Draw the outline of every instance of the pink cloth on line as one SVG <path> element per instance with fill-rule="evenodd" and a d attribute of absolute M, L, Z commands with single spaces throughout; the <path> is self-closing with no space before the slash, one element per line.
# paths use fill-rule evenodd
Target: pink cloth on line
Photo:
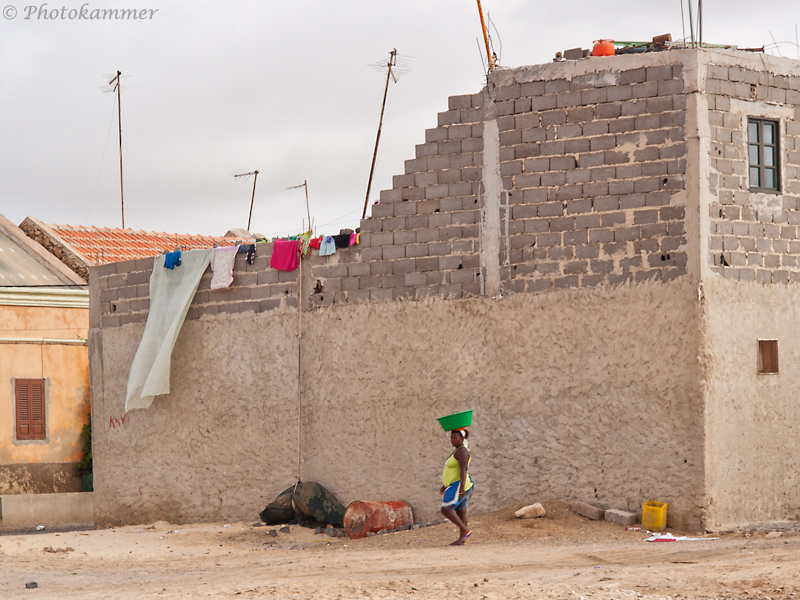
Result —
<path fill-rule="evenodd" d="M 210 285 L 211 290 L 229 287 L 234 278 L 233 273 L 234 263 L 238 250 L 238 246 L 224 246 L 215 248 L 211 260 L 211 267 L 213 275 Z"/>
<path fill-rule="evenodd" d="M 270 262 L 270 266 L 276 270 L 287 271 L 292 271 L 298 268 L 299 262 L 299 250 L 300 240 L 277 240 L 274 242 L 273 253 Z"/>
<path fill-rule="evenodd" d="M 358 242 L 358 237 L 356 233 L 352 233 L 350 236 L 350 245 L 351 247 L 357 244 Z"/>

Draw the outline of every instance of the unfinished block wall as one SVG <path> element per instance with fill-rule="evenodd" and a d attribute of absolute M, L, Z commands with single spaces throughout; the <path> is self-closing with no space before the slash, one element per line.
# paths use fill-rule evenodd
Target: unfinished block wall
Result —
<path fill-rule="evenodd" d="M 650 280 L 669 280 L 686 273 L 684 200 L 673 197 L 684 189 L 686 172 L 684 126 L 686 106 L 681 64 L 637 67 L 614 73 L 589 73 L 567 79 L 553 67 L 545 73 L 521 71 L 501 75 L 496 92 L 500 148 L 500 169 L 503 180 L 501 265 L 506 290 L 518 292 Z"/>
<path fill-rule="evenodd" d="M 708 188 L 713 197 L 709 209 L 710 222 L 708 259 L 713 271 L 728 279 L 764 283 L 800 282 L 800 181 L 797 176 L 800 162 L 800 78 L 774 74 L 761 69 L 712 63 L 708 65 L 705 89 L 708 99 L 708 121 L 710 129 L 709 168 Z M 747 133 L 748 117 L 772 119 L 779 122 L 779 164 L 781 187 L 779 193 L 755 193 L 749 191 Z"/>
<path fill-rule="evenodd" d="M 426 130 L 425 143 L 416 146 L 415 158 L 405 162 L 405 173 L 393 177 L 393 189 L 381 191 L 380 203 L 371 206 L 371 217 L 361 222 L 361 247 L 359 251 L 359 265 L 349 265 L 346 272 L 338 265 L 320 264 L 312 266 L 314 278 L 321 281 L 323 292 L 313 295 L 312 302 L 316 305 L 371 300 L 417 299 L 432 296 L 454 298 L 479 295 L 481 291 L 481 188 L 483 157 L 483 93 L 448 98 L 448 110 L 438 115 L 438 127 Z M 334 296 L 325 301 L 325 287 L 334 287 Z"/>
<path fill-rule="evenodd" d="M 531 292 L 657 280 L 666 281 L 686 274 L 685 200 L 686 146 L 684 128 L 686 104 L 682 61 L 666 56 L 606 61 L 599 59 L 494 72 L 484 92 L 448 98 L 448 110 L 439 114 L 437 127 L 426 130 L 425 142 L 416 146 L 415 158 L 405 162 L 405 174 L 394 176 L 392 189 L 384 191 L 361 226 L 360 245 L 326 257 L 313 256 L 304 262 L 303 307 L 308 308 L 343 304 L 432 297 L 459 298 L 486 294 L 487 271 L 499 271 L 500 293 Z M 210 274 L 205 275 L 188 317 L 243 311 L 263 312 L 282 305 L 297 306 L 301 274 L 272 271 L 267 265 L 272 245 L 260 245 L 254 266 L 237 259 L 234 286 L 228 290 L 209 291 Z M 105 268 L 100 280 L 104 327 L 146 320 L 149 260 Z M 493 151 L 500 170 L 487 169 L 486 147 Z M 487 196 L 493 177 L 500 197 Z M 486 228 L 492 219 L 500 227 Z"/>

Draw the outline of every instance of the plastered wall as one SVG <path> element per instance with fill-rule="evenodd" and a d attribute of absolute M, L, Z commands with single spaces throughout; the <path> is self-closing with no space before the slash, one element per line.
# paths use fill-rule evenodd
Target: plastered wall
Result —
<path fill-rule="evenodd" d="M 76 477 L 74 464 L 82 457 L 83 441 L 79 439 L 82 427 L 89 420 L 90 402 L 88 351 L 86 345 L 30 344 L 0 343 L 0 494 L 45 493 L 80 491 L 80 479 Z M 0 328 L 4 333 L 1 338 L 86 338 L 88 327 L 88 309 L 15 306 L 0 306 Z M 46 440 L 17 441 L 15 434 L 14 380 L 19 379 L 45 379 Z"/>
<path fill-rule="evenodd" d="M 770 328 L 791 333 L 798 251 L 796 117 L 800 75 L 796 61 L 723 50 L 681 51 L 601 58 L 497 71 L 479 94 L 453 96 L 400 174 L 361 224 L 361 244 L 327 257 L 311 256 L 300 272 L 282 273 L 269 268 L 270 244 L 261 244 L 253 266 L 237 258 L 232 288 L 212 291 L 206 274 L 188 314 L 173 361 L 173 392 L 147 410 L 122 414 L 127 372 L 149 312 L 150 259 L 92 268 L 92 375 L 96 420 L 98 519 L 119 522 L 245 518 L 296 479 L 300 430 L 300 473 L 329 487 L 344 500 L 406 498 L 424 519 L 436 514 L 436 484 L 447 445 L 433 419 L 454 410 L 475 407 L 476 510 L 489 510 L 507 502 L 570 498 L 638 511 L 645 500 L 668 501 L 671 525 L 705 524 L 709 528 L 796 518 L 790 471 L 781 467 L 780 447 L 792 449 L 794 379 L 790 367 L 778 377 L 751 377 L 757 335 Z M 747 183 L 744 123 L 750 114 L 781 121 L 782 194 L 750 194 Z M 296 330 L 299 306 L 303 317 L 301 410 L 298 414 Z M 741 495 L 756 480 L 759 493 Z"/>
<path fill-rule="evenodd" d="M 704 352 L 707 389 L 706 406 L 706 461 L 708 528 L 730 529 L 746 525 L 766 525 L 800 520 L 800 493 L 798 489 L 798 428 L 800 413 L 797 400 L 800 389 L 796 368 L 800 355 L 800 287 L 796 284 L 777 286 L 738 282 L 718 277 L 704 284 Z M 780 370 L 779 374 L 758 374 L 758 339 L 778 339 Z"/>
<path fill-rule="evenodd" d="M 459 410 L 475 408 L 472 432 L 473 471 L 478 487 L 473 503 L 476 511 L 489 511 L 509 503 L 554 499 L 578 499 L 634 510 L 649 498 L 668 500 L 675 524 L 699 523 L 701 512 L 703 457 L 699 372 L 696 356 L 683 350 L 697 345 L 698 328 L 687 281 L 605 289 L 567 291 L 496 299 L 432 300 L 332 307 L 304 314 L 302 347 L 301 476 L 324 484 L 344 502 L 371 499 L 403 499 L 411 503 L 419 520 L 436 517 L 442 464 L 448 455 L 447 440 L 434 418 Z M 269 312 L 207 315 L 185 323 L 173 356 L 172 392 L 144 410 L 123 411 L 128 369 L 144 326 L 134 323 L 92 334 L 96 523 L 140 523 L 163 518 L 174 522 L 254 518 L 267 502 L 296 480 L 298 455 L 297 311 L 285 306 Z"/>

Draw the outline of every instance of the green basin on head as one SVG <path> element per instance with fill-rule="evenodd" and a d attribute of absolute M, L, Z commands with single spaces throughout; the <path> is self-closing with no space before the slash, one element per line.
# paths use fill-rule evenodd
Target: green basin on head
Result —
<path fill-rule="evenodd" d="M 450 431 L 461 428 L 468 427 L 472 424 L 472 420 L 473 410 L 469 410 L 442 417 L 437 419 L 445 431 Z"/>

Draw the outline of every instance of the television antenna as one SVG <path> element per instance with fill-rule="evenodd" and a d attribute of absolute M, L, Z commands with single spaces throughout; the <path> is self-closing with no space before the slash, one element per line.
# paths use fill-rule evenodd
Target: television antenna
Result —
<path fill-rule="evenodd" d="M 117 97 L 118 109 L 119 152 L 120 172 L 120 185 L 121 207 L 121 214 L 122 228 L 125 229 L 124 214 L 124 197 L 123 174 L 122 136 L 121 127 L 121 81 L 122 73 L 118 69 L 115 74 L 108 84 L 108 87 L 104 88 L 104 92 L 116 92 Z M 105 76 L 110 78 L 110 75 Z"/>
<path fill-rule="evenodd" d="M 307 207 L 308 225 L 310 231 L 311 229 L 311 222 L 309 206 L 308 195 L 307 180 L 304 180 L 303 184 L 301 184 L 294 186 L 287 187 L 286 189 L 295 189 L 303 187 L 305 191 L 306 209 Z"/>
<path fill-rule="evenodd" d="M 481 24 L 485 45 L 488 63 L 488 71 L 490 72 L 496 67 L 496 56 L 491 52 L 489 38 L 482 10 L 481 1 L 477 0 L 478 9 L 480 17 Z"/>
<path fill-rule="evenodd" d="M 362 219 L 366 218 L 366 214 L 377 155 L 378 151 L 387 96 L 390 77 L 396 84 L 397 80 L 393 70 L 397 65 L 397 51 L 394 47 L 389 53 L 389 57 L 388 62 L 384 64 L 387 69 L 387 74 L 381 110 L 379 123 L 368 182 L 364 206 L 362 213 Z"/>
<path fill-rule="evenodd" d="M 251 221 L 255 192 L 257 180 L 258 170 L 253 170 L 255 171 L 245 173 L 235 174 L 234 178 L 251 176 L 252 175 L 254 176 L 254 180 L 249 213 L 247 225 L 247 230 L 249 233 L 250 229 Z"/>

